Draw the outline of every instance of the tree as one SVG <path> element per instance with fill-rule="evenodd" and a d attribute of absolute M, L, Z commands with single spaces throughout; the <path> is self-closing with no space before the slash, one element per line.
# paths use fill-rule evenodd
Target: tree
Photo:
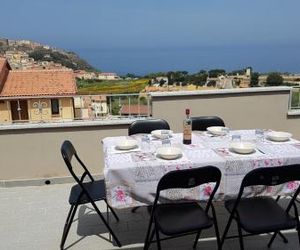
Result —
<path fill-rule="evenodd" d="M 239 70 L 235 70 L 229 73 L 227 74 L 231 76 L 238 75 L 244 75 L 246 70 L 245 69 L 241 69 Z"/>
<path fill-rule="evenodd" d="M 172 85 L 174 82 L 174 72 L 173 71 L 169 71 L 168 73 L 167 71 L 168 83 L 170 85 Z"/>
<path fill-rule="evenodd" d="M 162 79 L 159 81 L 159 85 L 162 87 L 165 83 L 166 81 Z"/>
<path fill-rule="evenodd" d="M 266 81 L 266 85 L 269 86 L 279 86 L 283 84 L 283 78 L 279 73 L 275 72 L 272 72 L 268 74 Z"/>
<path fill-rule="evenodd" d="M 227 74 L 225 73 L 227 72 L 223 69 L 213 69 L 208 72 L 209 73 L 209 77 L 215 78 L 221 75 Z"/>
<path fill-rule="evenodd" d="M 259 80 L 259 73 L 257 72 L 253 72 L 251 76 L 250 82 L 250 86 L 253 87 L 254 87 L 258 86 Z"/>

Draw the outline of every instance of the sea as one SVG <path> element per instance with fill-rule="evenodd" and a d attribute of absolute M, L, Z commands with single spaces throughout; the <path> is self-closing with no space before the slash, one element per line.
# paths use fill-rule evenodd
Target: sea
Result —
<path fill-rule="evenodd" d="M 253 70 L 262 73 L 272 72 L 274 71 L 281 72 L 300 73 L 300 44 L 291 46 L 232 46 L 215 46 L 175 48 L 171 47 L 165 48 L 103 48 L 74 48 L 73 50 L 81 57 L 89 62 L 93 66 L 103 72 L 115 72 L 121 75 L 132 73 L 141 76 L 155 72 L 162 72 L 184 70 L 191 73 L 195 73 L 201 70 L 206 70 L 219 68 L 231 71 L 245 68 L 251 66 Z"/>

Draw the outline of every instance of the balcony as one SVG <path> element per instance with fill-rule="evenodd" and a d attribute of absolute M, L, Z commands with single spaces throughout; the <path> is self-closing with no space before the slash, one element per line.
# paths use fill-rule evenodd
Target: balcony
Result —
<path fill-rule="evenodd" d="M 71 181 L 60 154 L 59 149 L 63 140 L 68 139 L 72 141 L 91 170 L 97 177 L 102 177 L 103 161 L 101 139 L 110 136 L 126 135 L 128 125 L 136 118 L 129 116 L 121 119 L 99 119 L 92 121 L 76 121 L 60 123 L 20 124 L 4 126 L 0 126 L 0 146 L 2 154 L 0 161 L 2 167 L 0 183 L 0 216 L 1 224 L 6 226 L 0 227 L 1 242 L 0 249 L 58 249 L 63 227 L 69 206 L 67 202 Z M 175 132 L 181 132 L 185 108 L 190 107 L 193 115 L 217 115 L 223 118 L 227 126 L 233 129 L 268 128 L 291 132 L 295 138 L 300 139 L 299 123 L 300 119 L 300 114 L 296 112 L 291 113 L 289 109 L 291 89 L 286 87 L 276 87 L 272 88 L 262 88 L 223 90 L 216 91 L 210 90 L 204 91 L 167 93 L 151 93 L 151 113 L 153 117 L 166 119 Z M 79 210 L 77 220 L 72 226 L 66 245 L 70 249 L 120 249 L 106 240 L 109 236 L 106 230 L 98 220 L 90 207 L 83 205 Z M 117 211 L 120 217 L 120 222 L 116 223 L 111 219 L 112 226 L 123 244 L 122 249 L 143 249 L 143 243 L 149 218 L 146 209 L 142 208 L 134 214 L 128 209 Z M 191 249 L 193 236 L 163 242 L 163 249 Z M 287 236 L 290 244 L 284 244 L 279 238 L 275 240 L 272 249 L 299 249 L 296 231 L 288 231 Z M 245 238 L 246 249 L 267 249 L 266 245 L 270 236 L 264 235 Z M 204 233 L 197 249 L 216 249 L 216 244 L 212 230 Z M 227 214 L 221 202 L 216 207 L 221 233 L 224 229 L 224 225 L 227 220 Z M 225 242 L 224 249 L 239 249 L 238 239 L 233 239 Z M 106 211 L 104 207 L 99 204 L 102 211 Z M 151 249 L 157 249 L 154 244 Z"/>
<path fill-rule="evenodd" d="M 1 238 L 0 249 L 22 249 L 24 250 L 58 249 L 64 223 L 69 207 L 67 200 L 71 184 L 58 184 L 56 185 L 33 187 L 20 187 L 0 189 L 0 197 L 1 201 L 0 206 L 0 215 L 1 224 L 0 231 Z M 82 205 L 78 210 L 75 221 L 72 225 L 67 241 L 65 245 L 65 249 L 98 249 L 105 250 L 120 249 L 116 245 L 108 242 L 109 236 L 105 227 L 103 226 L 98 217 L 90 206 Z M 118 236 L 123 245 L 121 249 L 142 250 L 147 227 L 147 223 L 149 219 L 146 209 L 141 208 L 135 213 L 131 213 L 131 211 L 126 209 L 117 211 L 120 221 L 118 224 L 111 218 L 110 222 L 115 232 Z M 195 236 L 188 236 L 162 242 L 163 249 L 174 250 L 181 250 L 192 249 L 192 244 Z M 290 242 L 287 244 L 283 243 L 279 237 L 274 242 L 271 249 L 276 250 L 294 250 L 299 249 L 297 234 L 294 230 L 284 233 Z M 245 246 L 247 250 L 267 249 L 267 243 L 271 235 L 262 235 L 260 236 L 245 237 Z M 204 232 L 198 244 L 198 249 L 217 249 L 213 230 L 203 231 Z M 223 232 L 228 216 L 221 202 L 216 207 L 218 222 L 220 226 L 220 231 Z M 239 249 L 239 244 L 238 239 L 230 239 L 225 242 L 223 250 Z M 99 201 L 98 205 L 105 215 L 106 207 Z M 234 223 L 230 233 L 236 233 Z M 154 243 L 150 249 L 157 249 Z"/>

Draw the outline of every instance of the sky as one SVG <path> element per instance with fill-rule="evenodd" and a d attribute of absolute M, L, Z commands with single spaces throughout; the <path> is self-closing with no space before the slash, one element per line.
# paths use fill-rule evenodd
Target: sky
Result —
<path fill-rule="evenodd" d="M 252 66 L 255 70 L 263 72 L 272 71 L 279 71 L 300 72 L 300 17 L 299 13 L 300 5 L 299 0 L 199 0 L 69 0 L 0 0 L 1 11 L 0 20 L 1 24 L 0 37 L 12 39 L 27 39 L 76 52 L 94 66 L 104 71 L 113 71 L 121 73 L 129 72 L 139 74 L 143 74 L 156 71 L 183 70 L 195 72 L 201 69 L 220 68 L 231 70 Z"/>

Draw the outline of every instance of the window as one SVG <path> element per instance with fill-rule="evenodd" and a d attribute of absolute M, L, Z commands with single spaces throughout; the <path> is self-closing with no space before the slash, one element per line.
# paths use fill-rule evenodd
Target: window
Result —
<path fill-rule="evenodd" d="M 52 115 L 58 115 L 59 113 L 59 100 L 57 99 L 51 99 L 51 109 Z"/>

